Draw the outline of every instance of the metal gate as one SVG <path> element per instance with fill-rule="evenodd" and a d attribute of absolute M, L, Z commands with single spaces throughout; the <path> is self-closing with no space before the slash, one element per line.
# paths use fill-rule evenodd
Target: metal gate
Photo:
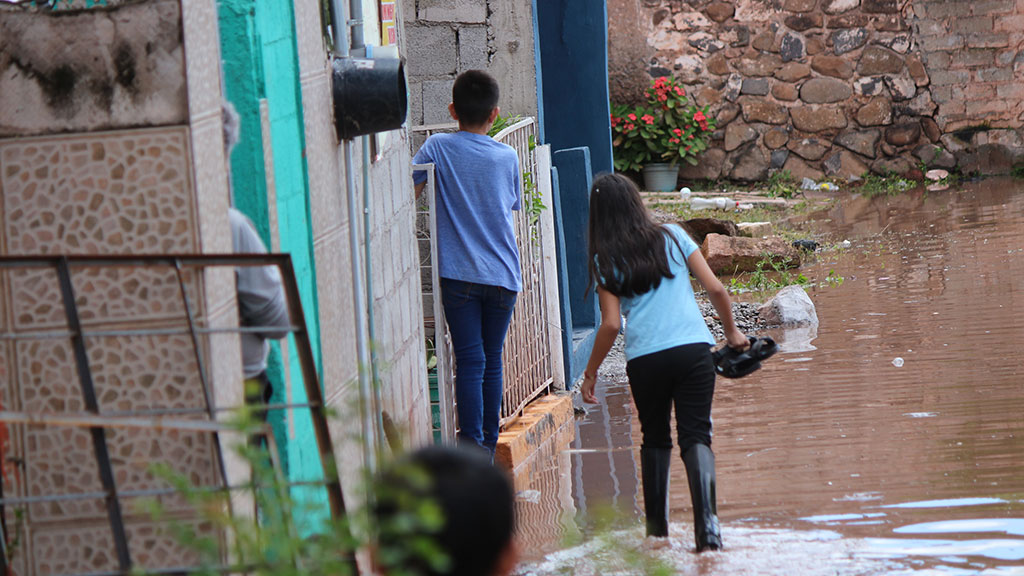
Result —
<path fill-rule="evenodd" d="M 197 305 L 201 276 L 211 269 L 271 265 L 281 272 L 308 403 L 264 406 L 271 410 L 310 410 L 324 475 L 331 517 L 339 520 L 345 513 L 322 397 L 290 256 L 251 255 L 67 256 L 0 257 L 0 286 L 15 291 L 31 280 L 44 290 L 57 286 L 58 302 L 36 306 L 50 312 L 47 326 L 0 328 L 0 379 L 4 385 L 0 410 L 0 487 L 0 574 L 74 574 L 191 573 L 206 567 L 189 564 L 189 557 L 132 505 L 141 498 L 181 498 L 178 490 L 148 475 L 147 465 L 163 461 L 175 467 L 179 459 L 200 458 L 189 479 L 196 490 L 227 493 L 229 502 L 254 486 L 229 482 L 229 467 L 237 465 L 223 449 L 226 436 L 239 432 L 224 419 L 240 406 L 216 406 L 210 378 L 212 367 L 223 359 L 209 356 L 209 341 L 218 335 L 266 331 L 267 327 L 218 327 Z M 101 298 L 93 283 L 106 279 L 114 288 L 105 294 L 120 294 L 130 286 L 134 297 L 145 297 L 136 280 L 138 271 L 161 276 L 164 287 L 177 285 L 178 301 L 163 304 L 182 313 L 176 322 L 155 327 L 126 327 L 103 319 L 120 305 Z M 169 376 L 161 364 L 148 374 L 125 374 L 115 387 L 109 375 L 152 353 L 153 358 L 182 352 Z M 154 397 L 134 402 L 154 377 L 176 379 L 181 386 L 172 398 L 162 398 L 158 386 Z M 34 361 L 31 351 L 41 345 L 53 347 L 48 361 Z M 166 345 L 174 338 L 179 347 L 144 351 L 140 345 Z M 224 565 L 221 570 L 245 573 L 245 567 Z M 179 519 L 188 521 L 188 508 L 179 506 Z M 268 427 L 264 427 L 272 454 L 276 452 Z M 18 371 L 17 394 L 12 394 L 14 371 Z M 65 527 L 76 518 L 82 518 L 82 527 Z M 253 512 L 233 511 L 256 521 Z M 106 527 L 94 522 L 105 516 Z"/>

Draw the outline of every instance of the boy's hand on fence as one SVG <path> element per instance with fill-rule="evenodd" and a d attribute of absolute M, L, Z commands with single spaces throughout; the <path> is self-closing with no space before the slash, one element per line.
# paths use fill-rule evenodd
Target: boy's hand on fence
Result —
<path fill-rule="evenodd" d="M 588 374 L 585 372 L 582 384 L 581 385 L 581 393 L 583 401 L 590 404 L 597 404 L 599 402 L 595 395 L 596 381 L 596 374 Z"/>

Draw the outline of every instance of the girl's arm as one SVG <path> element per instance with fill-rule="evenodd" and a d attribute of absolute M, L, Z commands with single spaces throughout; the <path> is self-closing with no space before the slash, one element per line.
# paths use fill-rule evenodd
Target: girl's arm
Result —
<path fill-rule="evenodd" d="M 736 328 L 731 309 L 731 299 L 728 292 L 709 267 L 700 250 L 694 250 L 687 260 L 690 270 L 707 293 L 711 302 L 718 314 L 723 327 L 726 339 L 729 346 L 735 349 L 742 350 L 749 346 L 749 340 Z"/>
<path fill-rule="evenodd" d="M 597 371 L 614 343 L 620 329 L 620 303 L 619 298 L 598 285 L 597 289 L 601 314 L 601 323 L 598 329 L 590 358 L 584 373 L 584 378 L 581 388 L 581 394 L 584 402 L 593 404 L 598 403 L 595 393 Z"/>

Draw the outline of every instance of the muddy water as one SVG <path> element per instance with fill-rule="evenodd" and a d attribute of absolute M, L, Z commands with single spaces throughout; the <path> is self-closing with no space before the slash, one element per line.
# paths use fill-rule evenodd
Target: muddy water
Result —
<path fill-rule="evenodd" d="M 683 467 L 677 459 L 672 472 L 672 548 L 654 553 L 680 574 L 1024 574 L 1024 188 L 1019 181 L 990 180 L 943 193 L 911 193 L 892 198 L 848 197 L 831 209 L 811 215 L 804 227 L 825 242 L 851 241 L 848 249 L 824 252 L 802 272 L 820 282 L 833 270 L 844 282 L 809 289 L 821 322 L 816 331 L 774 331 L 784 350 L 755 374 L 739 381 L 719 380 L 714 409 L 720 516 L 728 552 L 693 556 L 689 497 Z M 572 530 L 613 536 L 575 548 L 559 539 L 558 530 L 533 531 L 523 544 L 529 562 L 522 573 L 645 573 L 652 569 L 625 560 L 640 541 L 639 432 L 625 383 L 617 376 L 601 382 L 605 403 L 578 422 L 576 439 L 553 462 L 563 482 L 561 503 Z M 594 527 L 610 507 L 619 524 L 598 530 Z M 534 501 L 543 501 L 552 488 L 537 489 Z M 531 502 L 520 502 L 528 525 Z"/>

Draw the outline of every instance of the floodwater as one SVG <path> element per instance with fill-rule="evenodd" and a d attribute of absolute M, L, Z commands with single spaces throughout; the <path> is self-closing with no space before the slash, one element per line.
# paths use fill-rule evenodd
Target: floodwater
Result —
<path fill-rule="evenodd" d="M 1024 185 L 1018 180 L 987 180 L 940 193 L 912 192 L 894 197 L 845 197 L 835 207 L 810 215 L 803 227 L 825 245 L 850 240 L 849 248 L 823 251 L 800 271 L 821 284 L 808 290 L 821 321 L 816 330 L 771 331 L 783 350 L 754 375 L 740 380 L 719 380 L 714 409 L 719 505 L 726 552 L 692 555 L 691 510 L 683 465 L 677 458 L 672 471 L 672 545 L 649 554 L 681 574 L 959 574 L 1024 575 Z M 616 373 L 598 383 L 604 402 L 577 421 L 575 438 L 539 457 L 520 499 L 524 574 L 643 574 L 654 570 L 633 556 L 642 539 L 638 448 L 639 432 L 624 379 Z M 830 271 L 843 282 L 823 283 Z"/>

